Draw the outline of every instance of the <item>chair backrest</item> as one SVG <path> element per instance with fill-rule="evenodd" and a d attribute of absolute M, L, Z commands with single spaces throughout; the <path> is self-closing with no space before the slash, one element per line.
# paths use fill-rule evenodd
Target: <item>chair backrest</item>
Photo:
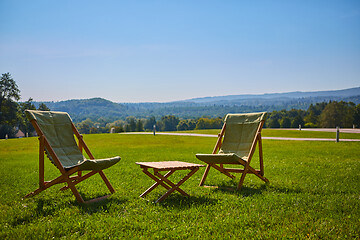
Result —
<path fill-rule="evenodd" d="M 259 113 L 237 114 L 227 114 L 225 121 L 226 127 L 223 142 L 219 151 L 219 153 L 235 153 L 240 157 L 246 160 L 248 156 L 253 142 L 260 124 L 260 123 L 266 119 L 266 112 L 261 112 Z"/>
<path fill-rule="evenodd" d="M 45 136 L 49 144 L 54 151 L 56 155 L 59 159 L 64 168 L 70 168 L 75 166 L 84 160 L 84 157 L 81 152 L 75 140 L 73 131 L 72 126 L 72 121 L 69 115 L 64 112 L 44 111 L 26 110 L 25 112 L 29 121 L 35 120 L 41 130 Z M 53 160 L 49 154 L 47 155 L 54 164 Z"/>

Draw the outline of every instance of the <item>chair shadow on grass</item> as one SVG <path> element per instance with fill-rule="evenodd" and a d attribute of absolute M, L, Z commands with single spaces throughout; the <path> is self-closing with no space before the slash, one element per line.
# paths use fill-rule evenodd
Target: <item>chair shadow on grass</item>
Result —
<path fill-rule="evenodd" d="M 250 197 L 255 195 L 262 194 L 266 191 L 276 192 L 283 193 L 301 193 L 301 189 L 295 189 L 283 187 L 274 186 L 269 183 L 264 183 L 259 187 L 249 187 L 245 185 L 244 184 L 240 190 L 236 190 L 237 187 L 236 182 L 231 181 L 229 182 L 223 182 L 219 184 L 216 186 L 207 186 L 205 187 L 213 188 L 215 192 L 221 192 L 230 194 L 234 194 L 238 196 L 246 197 Z"/>
<path fill-rule="evenodd" d="M 11 224 L 13 227 L 24 224 L 33 222 L 40 218 L 56 215 L 58 212 L 71 206 L 77 206 L 82 213 L 91 214 L 99 212 L 106 212 L 111 205 L 120 205 L 125 203 L 128 201 L 125 199 L 121 199 L 114 197 L 112 195 L 107 198 L 100 201 L 86 204 L 80 204 L 74 199 L 70 201 L 61 201 L 55 200 L 48 196 L 44 196 L 36 198 L 32 198 L 34 205 L 34 209 L 24 216 L 15 216 Z M 82 194 L 85 201 L 94 197 L 92 196 L 86 196 L 86 194 Z M 104 196 L 100 194 L 94 198 Z M 24 206 L 31 204 L 24 203 Z"/>
<path fill-rule="evenodd" d="M 68 207 L 68 203 L 63 201 L 59 205 L 59 202 L 56 203 L 47 197 L 43 197 L 35 200 L 33 200 L 34 205 L 33 205 L 33 209 L 29 211 L 26 215 L 16 215 L 11 223 L 13 227 L 20 225 L 22 225 L 36 221 L 40 218 L 51 216 L 55 215 L 58 210 Z M 22 205 L 27 208 L 30 207 L 27 205 L 32 205 L 31 203 L 23 203 Z"/>
<path fill-rule="evenodd" d="M 77 206 L 79 206 L 78 207 L 82 213 L 90 214 L 90 215 L 95 213 L 102 212 L 107 212 L 109 209 L 111 205 L 122 205 L 128 201 L 128 200 L 122 198 L 122 199 L 117 198 L 112 195 L 108 195 L 110 196 L 106 198 L 99 201 L 92 202 L 90 203 L 80 204 L 75 200 L 73 200 L 73 204 Z M 96 198 L 102 197 L 104 195 L 92 196 L 88 196 L 87 198 L 86 194 L 82 194 L 83 197 L 85 201 L 90 200 Z"/>
<path fill-rule="evenodd" d="M 236 191 L 236 186 L 222 185 L 220 185 L 213 190 L 216 192 L 221 192 L 231 194 L 233 194 L 244 197 L 250 197 L 256 195 L 263 194 L 264 190 L 265 192 L 268 186 L 265 184 L 263 185 L 262 185 L 258 188 L 256 188 L 244 186 L 243 185 L 239 192 L 237 189 Z"/>

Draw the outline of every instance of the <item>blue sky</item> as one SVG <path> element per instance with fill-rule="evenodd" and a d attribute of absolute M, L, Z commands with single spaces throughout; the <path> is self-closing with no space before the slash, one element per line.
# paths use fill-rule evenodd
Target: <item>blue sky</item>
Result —
<path fill-rule="evenodd" d="M 0 0 L 0 73 L 10 72 L 20 88 L 23 102 L 31 97 L 36 101 L 54 101 L 100 97 L 116 102 L 165 102 L 199 97 L 244 94 L 255 94 L 296 91 L 336 90 L 360 86 L 360 0 L 318 1 L 269 1 L 214 1 L 210 0 L 126 1 L 26 1 Z"/>

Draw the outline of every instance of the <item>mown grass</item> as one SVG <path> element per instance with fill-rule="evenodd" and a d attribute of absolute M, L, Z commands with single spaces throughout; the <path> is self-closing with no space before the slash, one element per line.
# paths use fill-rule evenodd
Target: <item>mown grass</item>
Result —
<path fill-rule="evenodd" d="M 195 157 L 195 152 L 210 153 L 216 140 L 212 138 L 183 136 L 100 134 L 83 136 L 95 156 L 99 158 L 120 155 L 123 159 L 116 165 L 104 171 L 117 192 L 106 200 L 92 205 L 79 205 L 70 191 L 59 191 L 60 186 L 53 187 L 32 198 L 22 200 L 23 196 L 37 188 L 38 143 L 36 138 L 1 140 L 0 145 L 0 173 L 2 177 L 0 181 L 0 239 L 46 239 L 50 238 L 83 239 L 113 238 L 134 239 L 265 239 L 358 239 L 360 235 L 360 160 L 360 142 L 317 142 L 264 140 L 265 176 L 270 180 L 270 184 L 265 184 L 255 176 L 247 175 L 244 186 L 240 192 L 228 189 L 235 186 L 238 182 L 212 170 L 206 183 L 210 185 L 219 185 L 228 188 L 203 188 L 198 185 L 204 169 L 200 170 L 185 183 L 182 188 L 191 195 L 187 198 L 175 193 L 160 204 L 152 203 L 165 192 L 159 187 L 143 199 L 138 196 L 154 182 L 143 173 L 135 161 L 159 161 L 176 160 L 200 163 Z M 107 194 L 107 189 L 98 176 L 89 179 L 78 185 L 78 189 L 85 199 L 89 199 Z M 58 176 L 58 170 L 47 161 L 45 162 L 46 180 Z M 173 177 L 174 181 L 179 180 L 185 172 L 178 171 Z M 259 161 L 255 157 L 254 166 Z"/>
<path fill-rule="evenodd" d="M 320 138 L 335 139 L 336 137 L 336 133 L 334 132 L 328 132 L 312 131 L 300 130 L 302 131 L 296 130 L 288 130 L 268 129 L 264 128 L 262 131 L 262 136 L 267 137 L 281 137 L 302 138 Z M 195 133 L 208 134 L 212 134 L 216 135 L 221 131 L 218 129 L 209 129 L 205 130 L 199 130 L 181 131 L 184 132 Z M 344 133 L 340 132 L 340 136 L 339 134 L 340 139 L 360 139 L 360 134 L 356 133 Z"/>

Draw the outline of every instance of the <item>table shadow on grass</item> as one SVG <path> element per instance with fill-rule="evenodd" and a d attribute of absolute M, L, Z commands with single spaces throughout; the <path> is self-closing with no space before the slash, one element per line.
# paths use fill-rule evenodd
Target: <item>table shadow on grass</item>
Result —
<path fill-rule="evenodd" d="M 161 202 L 156 204 L 160 206 L 167 208 L 187 209 L 193 207 L 193 206 L 206 205 L 213 205 L 217 203 L 217 200 L 210 198 L 207 196 L 191 196 L 187 197 L 183 196 L 180 194 L 173 194 Z M 156 203 L 152 202 L 150 203 L 154 204 Z"/>

